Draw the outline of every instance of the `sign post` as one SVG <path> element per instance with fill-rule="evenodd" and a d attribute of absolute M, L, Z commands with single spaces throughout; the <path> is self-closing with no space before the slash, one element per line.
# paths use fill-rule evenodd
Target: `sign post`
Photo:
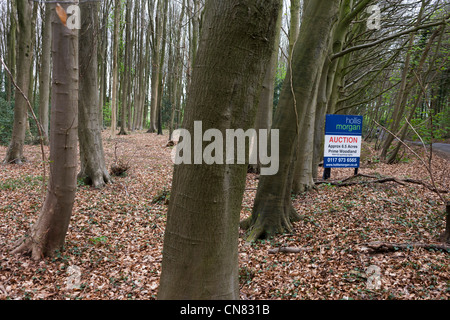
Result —
<path fill-rule="evenodd" d="M 323 166 L 326 170 L 324 173 L 324 179 L 329 178 L 330 168 L 359 168 L 360 162 L 363 116 L 347 115 L 338 115 L 330 114 L 326 116 L 324 150 L 324 157 Z"/>

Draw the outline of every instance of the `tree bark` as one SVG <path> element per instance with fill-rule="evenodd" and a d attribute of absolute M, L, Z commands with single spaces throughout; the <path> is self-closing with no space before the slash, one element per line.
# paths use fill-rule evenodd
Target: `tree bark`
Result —
<path fill-rule="evenodd" d="M 16 63 L 17 73 L 16 83 L 25 94 L 28 94 L 30 85 L 30 73 L 33 54 L 32 49 L 32 44 L 31 25 L 29 20 L 32 14 L 30 5 L 27 0 L 17 0 L 18 26 L 18 51 Z M 28 109 L 27 102 L 18 89 L 16 89 L 15 94 L 14 121 L 11 141 L 8 148 L 4 161 L 6 163 L 14 163 L 18 164 L 22 163 L 25 159 L 23 155 L 23 149 L 27 127 L 27 111 Z"/>
<path fill-rule="evenodd" d="M 79 63 L 80 67 L 79 76 L 79 125 L 78 129 L 81 167 L 78 177 L 96 188 L 101 188 L 107 183 L 111 181 L 110 176 L 105 164 L 103 145 L 101 133 L 101 125 L 99 122 L 99 102 L 97 86 L 98 81 L 97 66 L 97 39 L 96 35 L 98 31 L 98 4 L 95 2 L 80 3 L 81 15 L 81 29 L 84 31 L 80 33 L 79 42 Z"/>
<path fill-rule="evenodd" d="M 160 59 L 158 67 L 159 77 L 157 107 L 158 120 L 157 121 L 157 134 L 162 136 L 162 101 L 164 90 L 164 86 L 165 78 L 163 70 L 164 63 L 165 57 L 166 44 L 167 28 L 167 20 L 168 4 L 168 0 L 164 0 L 164 4 L 162 24 L 162 29 L 161 48 Z"/>
<path fill-rule="evenodd" d="M 127 119 L 131 113 L 128 112 L 129 94 L 130 89 L 131 71 L 131 33 L 131 15 L 132 5 L 131 0 L 127 0 L 126 5 L 125 28 L 125 42 L 126 46 L 125 49 L 124 65 L 123 82 L 121 116 L 121 127 L 119 135 L 127 135 L 126 129 L 127 125 Z"/>
<path fill-rule="evenodd" d="M 31 228 L 29 235 L 19 241 L 18 246 L 12 253 L 31 253 L 32 258 L 36 260 L 46 256 L 53 256 L 56 251 L 62 249 L 67 231 L 74 203 L 77 184 L 76 178 L 77 170 L 77 156 L 78 96 L 78 29 L 71 30 L 64 26 L 54 13 L 52 21 L 52 33 L 53 43 L 52 48 L 53 64 L 52 97 L 50 141 L 50 174 L 46 198 L 37 220 Z"/>
<path fill-rule="evenodd" d="M 290 62 L 292 58 L 292 56 L 293 50 L 299 34 L 300 26 L 300 15 L 301 5 L 300 0 L 290 0 L 290 14 L 289 37 L 289 47 L 288 58 Z M 305 0 L 304 5 L 306 8 L 306 2 Z"/>
<path fill-rule="evenodd" d="M 280 10 L 277 20 L 275 41 L 270 62 L 267 67 L 263 81 L 257 113 L 254 127 L 257 133 L 261 129 L 269 130 L 272 124 L 273 108 L 274 86 L 274 82 L 277 68 L 279 47 L 282 18 L 282 10 Z M 258 155 L 256 155 L 257 160 L 257 164 L 250 164 L 249 167 L 252 172 L 260 172 L 260 160 Z M 251 148 L 250 153 L 256 149 Z M 256 143 L 256 141 L 252 141 L 252 143 Z"/>
<path fill-rule="evenodd" d="M 247 164 L 226 164 L 198 165 L 180 164 L 175 166 L 164 241 L 161 281 L 158 295 L 158 299 L 239 299 L 238 262 L 238 226 L 247 168 Z M 193 133 L 194 121 L 202 121 L 205 130 L 212 128 L 218 129 L 224 137 L 225 129 L 247 129 L 253 126 L 259 95 L 259 90 L 263 75 L 270 57 L 275 35 L 275 26 L 281 3 L 277 0 L 236 0 L 230 1 L 212 0 L 206 2 L 204 25 L 193 71 L 183 127 L 189 132 Z"/>
<path fill-rule="evenodd" d="M 304 12 L 298 39 L 294 48 L 292 59 L 292 66 L 288 69 L 281 93 L 279 103 L 274 118 L 272 129 L 279 129 L 280 138 L 279 145 L 279 171 L 274 175 L 260 177 L 258 188 L 251 217 L 241 223 L 241 227 L 250 229 L 247 241 L 253 241 L 262 237 L 270 237 L 277 233 L 292 230 L 291 221 L 299 219 L 298 215 L 293 208 L 291 202 L 291 189 L 293 178 L 293 162 L 297 148 L 299 130 L 303 125 L 306 112 L 310 103 L 316 99 L 312 96 L 317 92 L 317 87 L 329 45 L 331 31 L 336 21 L 336 17 L 339 7 L 339 1 L 327 1 L 309 0 Z"/>
<path fill-rule="evenodd" d="M 160 0 L 158 3 L 156 17 L 155 16 L 154 26 L 151 22 L 151 36 L 152 40 L 151 45 L 152 53 L 151 76 L 151 86 L 150 109 L 150 125 L 148 133 L 153 133 L 157 132 L 158 122 L 158 108 L 160 79 L 161 75 L 160 70 L 161 56 L 161 52 L 162 32 L 161 30 L 163 22 L 163 18 L 160 16 L 163 12 L 163 4 Z"/>
<path fill-rule="evenodd" d="M 40 73 L 39 80 L 40 84 L 39 93 L 39 121 L 41 125 L 43 134 L 42 140 L 45 145 L 49 143 L 48 139 L 49 121 L 49 97 L 50 93 L 51 49 L 51 36 L 52 32 L 51 19 L 51 8 L 50 4 L 45 4 L 45 16 L 43 24 L 42 37 L 42 51 Z"/>

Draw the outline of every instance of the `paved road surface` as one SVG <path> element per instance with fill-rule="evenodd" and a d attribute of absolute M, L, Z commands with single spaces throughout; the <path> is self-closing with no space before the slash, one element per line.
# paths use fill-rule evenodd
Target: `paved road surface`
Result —
<path fill-rule="evenodd" d="M 449 160 L 450 160 L 450 144 L 444 143 L 433 143 L 432 146 L 433 152 L 437 152 L 440 155 Z M 422 143 L 421 142 L 413 141 L 415 142 L 408 141 L 411 143 L 415 145 L 422 145 Z"/>

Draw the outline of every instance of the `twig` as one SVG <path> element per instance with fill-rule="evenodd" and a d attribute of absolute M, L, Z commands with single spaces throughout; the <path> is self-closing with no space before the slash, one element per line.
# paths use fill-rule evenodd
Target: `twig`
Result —
<path fill-rule="evenodd" d="M 420 160 L 427 170 L 429 172 L 432 184 L 434 189 L 444 204 L 446 203 L 446 202 L 439 191 L 435 184 L 431 167 L 427 166 L 426 162 L 411 148 L 404 142 L 393 133 L 389 130 L 380 124 L 375 120 L 373 119 L 374 122 L 385 130 L 392 135 L 401 143 L 407 148 Z"/>
<path fill-rule="evenodd" d="M 399 179 L 395 177 L 379 177 L 367 175 L 359 174 L 354 176 L 347 178 L 341 181 L 319 181 L 315 182 L 316 185 L 323 184 L 327 184 L 339 187 L 357 185 L 361 185 L 375 183 L 395 182 L 401 185 L 405 186 L 405 183 L 409 183 L 418 184 L 422 185 L 426 187 L 430 190 L 437 193 L 447 193 L 447 190 L 441 190 L 429 185 L 425 182 L 408 178 L 404 179 Z M 359 176 L 371 178 L 377 180 L 365 181 L 359 181 L 347 182 L 351 179 Z"/>
<path fill-rule="evenodd" d="M 364 250 L 374 252 L 385 252 L 401 250 L 409 250 L 415 248 L 419 248 L 439 250 L 443 250 L 450 254 L 450 245 L 444 244 L 422 243 L 389 243 L 376 241 L 370 243 L 364 244 L 360 247 Z"/>
<path fill-rule="evenodd" d="M 301 248 L 295 247 L 279 247 L 277 248 L 269 249 L 268 252 L 269 254 L 282 253 L 297 253 L 304 252 L 313 251 L 313 248 L 307 247 L 299 247 Z"/>

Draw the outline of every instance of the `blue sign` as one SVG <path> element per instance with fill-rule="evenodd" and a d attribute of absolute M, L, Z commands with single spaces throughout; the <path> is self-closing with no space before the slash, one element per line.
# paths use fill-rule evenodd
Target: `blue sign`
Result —
<path fill-rule="evenodd" d="M 355 168 L 359 167 L 361 147 L 363 116 L 345 115 L 330 115 L 326 115 L 324 150 L 324 168 L 341 167 Z"/>

